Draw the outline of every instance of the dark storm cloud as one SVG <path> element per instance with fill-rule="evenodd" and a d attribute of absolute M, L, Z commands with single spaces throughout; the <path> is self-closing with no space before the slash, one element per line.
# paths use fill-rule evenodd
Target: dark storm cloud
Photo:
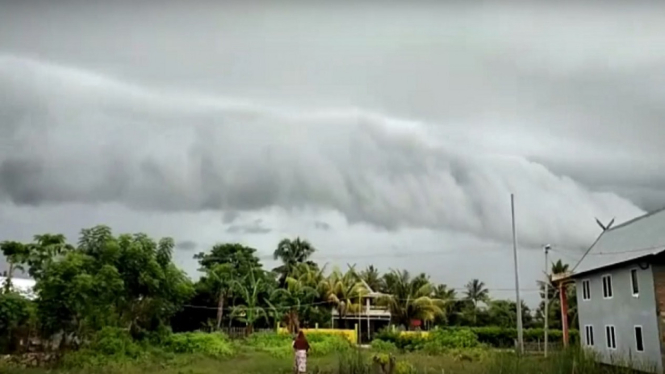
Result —
<path fill-rule="evenodd" d="M 591 223 L 594 216 L 630 216 L 641 212 L 630 203 L 611 194 L 597 194 L 567 178 L 554 176 L 543 166 L 518 157 L 489 154 L 431 136 L 424 125 L 360 111 L 338 110 L 304 112 L 239 103 L 211 97 L 173 95 L 153 92 L 85 72 L 5 56 L 0 62 L 0 92 L 20 89 L 21 113 L 20 130 L 8 141 L 16 151 L 0 153 L 0 192 L 14 203 L 34 205 L 63 202 L 97 203 L 118 202 L 137 209 L 174 211 L 181 210 L 221 209 L 227 211 L 249 211 L 277 206 L 289 209 L 311 207 L 338 210 L 351 222 L 363 222 L 389 229 L 404 227 L 446 228 L 504 240 L 510 237 L 506 221 L 509 216 L 508 196 L 512 191 L 519 196 L 522 225 L 526 226 L 524 241 L 537 244 L 549 235 L 559 240 L 585 241 L 588 233 L 577 229 Z M 49 113 L 32 112 L 32 101 L 48 100 Z M 265 232 L 235 225 L 230 230 Z M 24 81 L 20 88 L 8 83 Z M 547 210 L 547 222 L 540 217 Z M 47 132 L 33 131 L 46 126 Z"/>
<path fill-rule="evenodd" d="M 584 243 L 596 233 L 593 217 L 629 217 L 642 212 L 616 192 L 645 207 L 657 204 L 663 185 L 652 177 L 663 168 L 663 119 L 665 34 L 662 10 L 634 5 L 558 5 L 408 6 L 363 4 L 352 9 L 337 3 L 324 6 L 284 4 L 263 7 L 215 5 L 211 2 L 169 3 L 160 8 L 107 3 L 90 6 L 84 4 L 16 2 L 0 14 L 0 50 L 8 53 L 0 61 L 0 198 L 26 205 L 72 202 L 94 203 L 117 202 L 136 209 L 171 211 L 224 210 L 223 224 L 236 223 L 238 212 L 278 207 L 292 210 L 311 207 L 340 211 L 350 222 L 361 222 L 392 230 L 407 227 L 457 230 L 488 238 L 510 240 L 508 194 L 516 192 L 524 242 L 541 245 L 543 241 Z M 180 87 L 177 95 L 163 88 Z M 40 56 L 36 60 L 11 56 Z M 104 18 L 94 17 L 103 9 Z"/>
<path fill-rule="evenodd" d="M 195 242 L 190 240 L 186 240 L 176 243 L 176 249 L 186 251 L 190 251 L 195 250 L 198 246 L 199 245 Z"/>
<path fill-rule="evenodd" d="M 319 221 L 315 221 L 314 224 L 315 228 L 318 228 L 316 229 L 327 231 L 331 229 L 331 225 L 325 222 Z"/>
<path fill-rule="evenodd" d="M 272 231 L 272 229 L 264 227 L 261 219 L 257 219 L 250 223 L 240 224 L 236 224 L 232 225 L 227 228 L 226 232 L 231 233 L 256 234 L 264 234 L 268 233 Z"/>
<path fill-rule="evenodd" d="M 230 224 L 236 220 L 240 217 L 240 213 L 236 211 L 225 211 L 222 216 L 222 223 L 226 224 Z"/>

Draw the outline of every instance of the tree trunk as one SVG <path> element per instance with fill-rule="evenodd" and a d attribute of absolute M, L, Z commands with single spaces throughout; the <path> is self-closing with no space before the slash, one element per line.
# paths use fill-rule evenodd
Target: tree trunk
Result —
<path fill-rule="evenodd" d="M 9 266 L 6 279 L 5 282 L 4 289 L 5 287 L 5 292 L 8 293 L 11 291 L 12 281 L 13 275 L 14 265 L 13 261 L 9 260 Z"/>
<path fill-rule="evenodd" d="M 225 294 L 221 293 L 220 294 L 218 302 L 217 319 L 217 325 L 216 325 L 218 332 L 221 328 L 221 325 L 223 316 L 224 300 L 224 295 Z"/>

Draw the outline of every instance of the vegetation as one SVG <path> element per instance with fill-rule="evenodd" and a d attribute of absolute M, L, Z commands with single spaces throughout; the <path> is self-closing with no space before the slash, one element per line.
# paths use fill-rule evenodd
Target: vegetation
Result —
<path fill-rule="evenodd" d="M 125 369 L 142 365 L 164 365 L 163 369 L 187 366 L 189 360 L 204 363 L 208 360 L 243 360 L 249 356 L 263 357 L 270 362 L 286 362 L 290 352 L 290 336 L 273 333 L 250 333 L 259 329 L 273 329 L 280 324 L 292 333 L 303 327 L 332 327 L 331 310 L 344 317 L 363 308 L 362 297 L 370 292 L 381 293 L 378 303 L 390 310 L 397 330 L 432 329 L 429 337 L 382 332 L 372 344 L 376 351 L 427 355 L 433 353 L 460 355 L 456 350 L 465 349 L 486 357 L 488 347 L 510 347 L 515 336 L 516 305 L 510 300 L 492 300 L 485 284 L 477 279 L 471 280 L 459 298 L 455 289 L 434 282 L 425 274 L 412 275 L 406 270 L 391 269 L 382 275 L 373 265 L 359 272 L 353 267 L 328 271 L 311 259 L 316 250 L 312 244 L 301 238 L 281 240 L 273 252 L 280 265 L 270 271 L 264 269 L 256 249 L 235 243 L 218 244 L 194 257 L 199 263 L 200 279 L 194 282 L 171 261 L 174 242 L 171 238 L 154 239 L 142 233 L 115 235 L 105 225 L 82 230 L 77 243 L 69 243 L 63 235 L 36 235 L 31 243 L 2 242 L 0 248 L 10 264 L 0 298 L 0 352 L 17 356 L 29 354 L 34 351 L 49 352 L 50 363 L 69 369 L 120 365 Z M 342 361 L 329 358 L 334 352 L 351 352 L 350 343 L 341 336 L 310 332 L 313 357 L 342 365 Z M 523 304 L 527 340 L 542 337 L 542 330 L 532 329 L 542 326 L 542 307 L 533 313 Z M 11 280 L 22 270 L 36 281 L 34 298 L 14 292 Z M 233 341 L 222 333 L 230 327 L 244 329 L 249 336 L 243 341 Z M 553 304 L 550 316 L 551 328 L 560 323 Z M 551 331 L 551 340 L 560 340 L 560 333 Z M 551 298 L 555 300 L 556 290 L 550 286 Z M 566 265 L 559 262 L 553 265 L 559 270 Z"/>

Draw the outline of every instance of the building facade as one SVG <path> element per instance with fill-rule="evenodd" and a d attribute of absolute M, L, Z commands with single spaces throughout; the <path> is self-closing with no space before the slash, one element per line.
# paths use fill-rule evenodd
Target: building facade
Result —
<path fill-rule="evenodd" d="M 583 275 L 575 279 L 578 302 L 577 304 L 581 344 L 595 353 L 600 361 L 607 364 L 624 363 L 633 367 L 653 368 L 655 372 L 662 373 L 661 345 L 654 284 L 653 269 L 650 265 L 644 269 L 637 263 L 629 263 L 618 267 L 603 269 Z"/>
<path fill-rule="evenodd" d="M 648 372 L 664 373 L 665 356 L 665 210 L 660 210 L 637 218 L 603 232 L 568 277 L 575 282 L 581 345 L 594 353 L 598 360 L 606 364 L 625 366 Z"/>

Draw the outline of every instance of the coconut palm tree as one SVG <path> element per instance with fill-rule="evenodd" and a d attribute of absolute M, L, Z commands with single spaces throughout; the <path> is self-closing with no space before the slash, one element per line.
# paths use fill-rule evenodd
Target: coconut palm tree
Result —
<path fill-rule="evenodd" d="M 472 314 L 472 320 L 474 325 L 478 324 L 477 323 L 478 309 L 478 302 L 489 302 L 489 290 L 485 286 L 484 282 L 477 280 L 479 279 L 474 279 L 468 283 L 467 283 L 465 292 L 466 296 L 466 300 L 471 302 L 473 304 L 471 312 Z"/>
<path fill-rule="evenodd" d="M 335 268 L 328 277 L 324 278 L 319 285 L 319 293 L 325 301 L 329 303 L 337 312 L 340 317 L 346 316 L 347 314 L 359 312 L 362 308 L 361 298 L 369 292 L 352 267 L 345 273 L 341 272 L 339 269 Z"/>
<path fill-rule="evenodd" d="M 374 291 L 383 291 L 384 285 L 382 281 L 381 276 L 377 268 L 371 265 L 364 270 L 360 273 L 360 278 Z"/>
<path fill-rule="evenodd" d="M 275 260 L 280 260 L 283 264 L 272 270 L 278 274 L 279 274 L 280 286 L 284 287 L 286 283 L 286 278 L 296 269 L 298 265 L 306 263 L 313 267 L 317 265 L 309 259 L 316 250 L 307 240 L 303 240 L 298 237 L 292 240 L 287 238 L 280 241 L 276 249 L 273 254 Z"/>
<path fill-rule="evenodd" d="M 316 289 L 308 285 L 305 281 L 291 277 L 287 277 L 286 282 L 286 287 L 273 290 L 271 297 L 272 303 L 269 304 L 272 310 L 282 310 L 283 314 L 288 330 L 293 333 L 297 332 L 300 327 L 300 316 L 306 313 L 311 306 L 313 302 L 319 295 Z"/>
<path fill-rule="evenodd" d="M 408 328 L 411 324 L 411 320 L 421 320 L 425 322 L 433 321 L 435 318 L 445 316 L 446 301 L 440 299 L 435 296 L 435 287 L 427 278 L 424 273 L 412 278 L 407 270 L 400 271 L 396 270 L 391 270 L 391 272 L 383 276 L 386 284 L 386 290 L 389 294 L 384 295 L 379 298 L 378 303 L 384 305 L 390 310 L 393 320 L 402 325 Z"/>

